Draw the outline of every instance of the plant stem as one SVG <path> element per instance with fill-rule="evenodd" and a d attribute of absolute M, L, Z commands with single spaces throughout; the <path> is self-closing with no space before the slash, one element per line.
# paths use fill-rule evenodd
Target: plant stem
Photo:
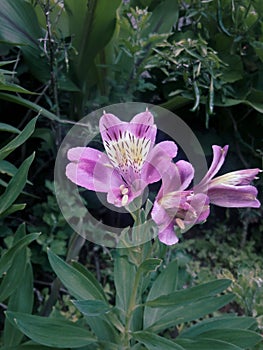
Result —
<path fill-rule="evenodd" d="M 133 313 L 135 309 L 136 305 L 136 301 L 137 293 L 140 281 L 141 274 L 140 273 L 139 269 L 137 269 L 136 275 L 130 300 L 128 309 L 126 315 L 125 321 L 124 340 L 124 345 L 126 350 L 130 349 L 130 338 L 129 333 L 131 329 L 131 324 Z"/>

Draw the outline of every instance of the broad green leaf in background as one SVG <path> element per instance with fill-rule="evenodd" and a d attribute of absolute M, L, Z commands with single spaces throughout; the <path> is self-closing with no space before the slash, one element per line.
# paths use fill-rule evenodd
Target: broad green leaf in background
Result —
<path fill-rule="evenodd" d="M 77 269 L 65 262 L 56 255 L 50 250 L 48 250 L 48 255 L 49 261 L 54 271 L 65 287 L 68 289 L 69 293 L 77 299 L 83 300 L 92 299 L 90 300 L 96 299 L 106 301 L 106 295 L 102 294 L 101 289 L 98 289 L 88 274 L 84 274 Z"/>
<path fill-rule="evenodd" d="M 22 249 L 36 239 L 37 239 L 40 234 L 41 233 L 31 233 L 22 238 L 13 246 L 6 251 L 3 255 L 0 260 L 0 276 L 5 272 L 7 272 L 11 265 L 16 255 Z"/>
<path fill-rule="evenodd" d="M 7 210 L 14 202 L 20 194 L 26 184 L 28 172 L 31 164 L 33 162 L 34 156 L 34 152 L 32 155 L 25 160 L 19 168 L 16 173 L 10 181 L 7 187 L 4 192 L 0 197 L 0 214 L 1 214 Z"/>
<path fill-rule="evenodd" d="M 10 44 L 19 45 L 27 62 L 30 69 L 33 73 L 40 81 L 47 82 L 50 77 L 50 73 L 47 59 L 41 46 L 40 40 L 45 38 L 45 34 L 40 27 L 36 14 L 33 7 L 29 2 L 22 0 L 1 0 L 0 15 L 0 38 Z"/>
<path fill-rule="evenodd" d="M 64 347 L 76 348 L 87 345 L 91 343 L 96 343 L 96 339 L 90 332 L 85 329 L 78 326 L 72 322 L 65 320 L 29 315 L 24 313 L 12 312 L 7 311 L 6 314 L 9 321 L 28 337 L 38 343 L 48 346 L 53 346 L 59 348 L 66 348 Z"/>
<path fill-rule="evenodd" d="M 144 30 L 144 34 L 147 35 L 157 33 L 169 33 L 176 24 L 178 19 L 179 11 L 178 1 L 176 0 L 163 0 L 153 11 L 151 16 L 150 25 Z"/>
<path fill-rule="evenodd" d="M 38 117 L 36 117 L 32 119 L 20 133 L 18 136 L 17 136 L 0 150 L 0 160 L 4 159 L 5 158 L 12 152 L 17 148 L 23 144 L 32 134 L 34 131 L 36 122 Z"/>
<path fill-rule="evenodd" d="M 79 87 L 82 85 L 82 90 L 89 82 L 89 68 L 94 66 L 92 64 L 96 56 L 105 46 L 110 40 L 114 32 L 116 23 L 116 12 L 122 0 L 114 0 L 110 1 L 106 0 L 88 0 L 86 3 L 86 8 L 85 17 L 77 17 L 71 16 L 72 24 L 72 35 L 76 34 L 78 41 L 76 48 L 78 52 L 74 64 Z M 78 11 L 75 0 L 65 0 L 66 9 L 71 7 L 71 11 Z M 81 18 L 80 22 L 76 23 L 76 18 Z M 82 32 L 79 34 L 79 29 Z M 82 5 L 83 7 L 83 0 Z"/>

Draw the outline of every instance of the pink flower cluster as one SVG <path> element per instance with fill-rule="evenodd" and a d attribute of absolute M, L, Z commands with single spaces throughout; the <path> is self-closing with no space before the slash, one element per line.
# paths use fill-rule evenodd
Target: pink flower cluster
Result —
<path fill-rule="evenodd" d="M 257 198 L 257 189 L 250 184 L 260 171 L 258 168 L 235 171 L 216 177 L 215 176 L 224 163 L 228 147 L 213 146 L 213 161 L 206 175 L 198 184 L 189 189 L 194 177 L 194 168 L 188 161 L 180 160 L 174 163 L 173 159 L 177 154 L 177 145 L 171 141 L 166 141 L 155 144 L 157 128 L 152 114 L 147 109 L 144 113 L 137 114 L 130 122 L 123 122 L 112 114 L 104 113 L 100 120 L 100 131 L 106 154 L 90 147 L 78 147 L 68 150 L 68 158 L 70 162 L 66 168 L 66 176 L 74 183 L 90 190 L 107 193 L 107 201 L 118 207 L 128 206 L 136 197 L 140 196 L 148 185 L 162 180 L 162 184 L 154 202 L 151 214 L 152 218 L 158 226 L 160 241 L 167 245 L 172 245 L 178 242 L 176 234 L 176 229 L 186 230 L 195 224 L 205 221 L 210 212 L 210 204 L 226 207 L 259 207 L 260 203 Z"/>

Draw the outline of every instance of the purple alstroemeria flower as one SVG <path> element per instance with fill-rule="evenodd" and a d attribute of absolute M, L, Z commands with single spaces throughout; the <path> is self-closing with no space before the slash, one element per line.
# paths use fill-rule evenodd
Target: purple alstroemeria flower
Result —
<path fill-rule="evenodd" d="M 172 245 L 178 242 L 178 238 L 175 233 L 176 229 L 186 230 L 195 224 L 205 221 L 210 212 L 208 197 L 202 193 L 195 194 L 192 190 L 187 190 L 194 176 L 194 170 L 191 164 L 182 160 L 175 163 L 171 163 L 166 172 L 162 174 L 162 185 L 155 200 L 151 215 L 153 219 L 158 226 L 159 230 L 158 236 L 160 241 L 167 245 Z"/>
<path fill-rule="evenodd" d="M 257 168 L 240 170 L 231 172 L 225 174 L 214 178 L 214 177 L 222 166 L 225 160 L 228 149 L 228 145 L 222 147 L 215 145 L 213 147 L 213 161 L 207 173 L 198 185 L 194 189 L 195 192 L 204 192 L 208 195 L 210 203 L 218 206 L 227 207 L 252 207 L 257 208 L 261 205 L 257 198 L 257 188 L 249 184 L 253 181 L 261 170 Z"/>
<path fill-rule="evenodd" d="M 194 174 L 194 170 L 190 163 L 183 161 L 172 164 L 162 176 L 162 186 L 156 198 L 152 212 L 152 218 L 159 227 L 159 240 L 166 244 L 171 245 L 177 243 L 178 239 L 175 233 L 176 227 L 185 230 L 194 224 L 205 221 L 210 212 L 209 203 L 225 207 L 252 207 L 257 208 L 261 205 L 257 198 L 257 190 L 254 186 L 250 185 L 251 181 L 255 179 L 260 170 L 259 168 L 234 171 L 215 178 L 214 177 L 223 165 L 228 150 L 228 146 L 222 147 L 213 145 L 213 161 L 207 173 L 198 185 L 189 190 L 186 190 L 193 178 Z"/>
<path fill-rule="evenodd" d="M 73 183 L 93 191 L 107 193 L 107 201 L 112 204 L 118 207 L 127 206 L 135 198 L 141 195 L 148 184 L 159 181 L 161 177 L 161 171 L 165 170 L 177 153 L 177 147 L 174 142 L 166 141 L 160 143 L 154 146 L 157 129 L 152 115 L 147 109 L 145 112 L 138 114 L 129 122 L 123 122 L 113 114 L 104 113 L 100 120 L 99 127 L 106 153 L 100 151 L 89 147 L 78 147 L 69 149 L 68 154 L 69 163 L 66 168 L 66 175 Z"/>

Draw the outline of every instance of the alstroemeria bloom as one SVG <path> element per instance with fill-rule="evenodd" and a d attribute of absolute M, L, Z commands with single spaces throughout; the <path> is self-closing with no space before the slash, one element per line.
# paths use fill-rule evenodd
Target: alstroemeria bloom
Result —
<path fill-rule="evenodd" d="M 241 170 L 230 172 L 215 178 L 214 177 L 223 165 L 228 149 L 227 145 L 222 148 L 214 144 L 213 149 L 213 161 L 207 173 L 198 185 L 194 189 L 195 192 L 206 192 L 209 198 L 210 203 L 224 207 L 252 207 L 257 208 L 261 205 L 257 198 L 257 188 L 249 184 L 255 179 L 260 170 L 259 168 Z"/>
<path fill-rule="evenodd" d="M 151 214 L 153 219 L 158 226 L 159 230 L 158 239 L 167 245 L 172 245 L 178 242 L 178 238 L 175 233 L 176 229 L 186 230 L 187 229 L 195 224 L 202 222 L 208 217 L 210 210 L 208 197 L 202 193 L 195 194 L 192 190 L 186 190 L 193 178 L 194 174 L 194 170 L 191 164 L 182 160 L 175 163 L 171 163 L 170 167 L 162 174 L 162 185 L 156 198 Z"/>
<path fill-rule="evenodd" d="M 160 143 L 154 146 L 157 129 L 152 115 L 147 109 L 145 112 L 138 114 L 129 122 L 123 122 L 114 115 L 105 113 L 100 120 L 99 126 L 102 139 L 106 153 L 100 151 L 89 147 L 78 147 L 69 149 L 68 154 L 69 163 L 66 168 L 66 175 L 70 180 L 78 185 L 93 191 L 107 193 L 107 201 L 112 204 L 118 207 L 126 206 L 135 198 L 141 195 L 148 184 L 159 181 L 161 177 L 161 170 L 167 168 L 172 158 L 176 156 L 177 152 L 177 147 L 174 142 L 166 141 Z"/>
<path fill-rule="evenodd" d="M 257 190 L 254 186 L 250 185 L 251 181 L 255 179 L 260 170 L 259 168 L 234 171 L 214 178 L 215 175 L 223 165 L 228 150 L 228 146 L 222 147 L 213 145 L 213 161 L 207 173 L 201 181 L 192 189 L 186 190 L 194 177 L 194 170 L 190 163 L 184 161 L 180 161 L 170 166 L 168 170 L 162 176 L 162 186 L 156 198 L 152 212 L 152 218 L 159 227 L 159 240 L 166 244 L 171 245 L 177 243 L 178 239 L 175 233 L 176 227 L 184 230 L 193 225 L 204 221 L 209 216 L 209 203 L 225 207 L 259 207 L 260 203 L 257 198 Z"/>

